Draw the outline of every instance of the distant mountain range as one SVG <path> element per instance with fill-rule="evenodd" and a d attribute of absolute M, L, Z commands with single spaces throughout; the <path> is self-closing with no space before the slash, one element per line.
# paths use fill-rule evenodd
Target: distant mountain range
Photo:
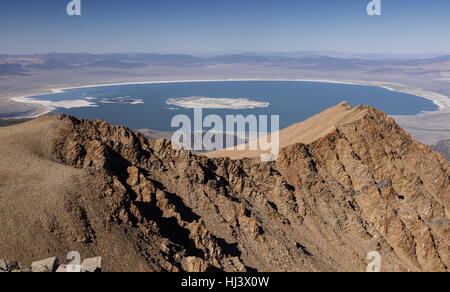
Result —
<path fill-rule="evenodd" d="M 28 74 L 30 70 L 64 70 L 94 68 L 125 69 L 130 69 L 151 66 L 173 66 L 177 67 L 198 66 L 225 64 L 253 64 L 269 66 L 284 66 L 296 69 L 321 70 L 345 70 L 362 69 L 369 67 L 376 72 L 388 72 L 396 69 L 388 66 L 418 66 L 446 62 L 450 62 L 450 55 L 428 58 L 407 59 L 401 58 L 386 59 L 348 58 L 322 55 L 313 53 L 271 54 L 263 55 L 251 53 L 221 55 L 204 57 L 179 54 L 149 54 L 145 53 L 123 54 L 118 53 L 114 54 L 64 53 L 51 53 L 38 55 L 0 55 L 0 76 L 11 75 L 23 75 Z"/>
<path fill-rule="evenodd" d="M 23 65 L 22 65 L 18 63 L 7 63 L 3 64 L 0 64 L 0 76 L 5 75 L 18 75 L 18 76 L 22 75 L 26 75 L 26 70 Z"/>

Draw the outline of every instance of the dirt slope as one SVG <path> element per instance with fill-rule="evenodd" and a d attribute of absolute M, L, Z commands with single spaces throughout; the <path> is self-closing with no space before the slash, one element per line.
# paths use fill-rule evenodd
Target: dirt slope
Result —
<path fill-rule="evenodd" d="M 279 131 L 280 148 L 284 148 L 288 146 L 300 143 L 308 144 L 330 133 L 335 130 L 337 126 L 360 119 L 367 111 L 365 107 L 361 106 L 354 108 L 346 102 L 344 102 L 336 106 L 326 110 L 311 118 L 303 122 L 295 124 L 285 129 Z M 259 149 L 259 141 L 253 141 L 246 144 L 245 146 L 247 150 L 226 149 L 219 151 L 211 152 L 205 155 L 211 158 L 224 157 L 228 157 L 232 159 L 253 158 L 259 158 L 265 151 L 249 149 Z M 267 136 L 263 138 L 267 140 Z"/>
<path fill-rule="evenodd" d="M 359 107 L 352 110 L 347 109 L 335 126 L 324 125 L 325 133 L 318 131 L 305 135 L 310 138 L 284 148 L 276 162 L 264 163 L 249 159 L 233 160 L 226 158 L 211 159 L 182 151 L 174 151 L 168 141 L 149 141 L 124 127 L 110 127 L 106 122 L 78 120 L 67 116 L 50 115 L 19 125 L 0 129 L 0 258 L 13 259 L 27 265 L 37 259 L 55 256 L 63 258 L 68 251 L 77 250 L 85 257 L 102 256 L 105 271 L 252 271 L 364 271 L 367 264 L 366 255 L 371 251 L 377 251 L 383 256 L 383 271 L 447 271 L 450 264 L 449 241 L 450 195 L 450 164 L 429 147 L 416 142 L 389 117 L 369 107 Z M 330 119 L 335 118 L 335 111 L 331 109 Z"/>

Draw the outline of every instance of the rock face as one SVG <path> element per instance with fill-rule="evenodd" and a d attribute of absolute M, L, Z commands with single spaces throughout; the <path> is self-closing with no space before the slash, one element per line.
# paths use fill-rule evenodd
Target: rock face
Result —
<path fill-rule="evenodd" d="M 295 144 L 282 149 L 277 162 L 263 163 L 251 159 L 233 160 L 226 158 L 211 159 L 184 151 L 174 151 L 168 141 L 150 141 L 124 127 L 111 127 L 106 122 L 81 120 L 61 115 L 49 115 L 21 125 L 0 129 L 0 143 L 3 158 L 0 165 L 0 215 L 3 223 L 0 227 L 0 256 L 31 263 L 31 256 L 44 258 L 54 254 L 62 256 L 70 250 L 78 250 L 84 256 L 102 255 L 104 271 L 228 271 L 366 271 L 368 252 L 377 251 L 382 257 L 382 271 L 447 271 L 450 266 L 449 238 L 450 196 L 450 163 L 430 148 L 415 141 L 388 116 L 370 107 L 363 107 L 357 118 L 336 127 L 309 144 Z M 33 201 L 33 212 L 27 211 Z M 23 162 L 23 167 L 10 167 Z"/>

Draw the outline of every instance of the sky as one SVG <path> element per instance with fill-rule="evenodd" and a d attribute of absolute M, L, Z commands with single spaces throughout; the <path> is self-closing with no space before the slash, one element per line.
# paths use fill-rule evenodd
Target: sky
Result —
<path fill-rule="evenodd" d="M 71 0 L 0 0 L 0 54 L 33 54 L 54 52 L 125 53 L 137 52 L 160 53 L 208 53 L 251 52 L 263 53 L 274 52 L 327 51 L 361 53 L 410 55 L 415 54 L 450 54 L 450 0 L 382 0 L 382 16 L 368 16 L 365 10 L 370 0 L 160 0 L 82 0 L 82 16 L 70 16 L 66 15 L 66 6 Z"/>

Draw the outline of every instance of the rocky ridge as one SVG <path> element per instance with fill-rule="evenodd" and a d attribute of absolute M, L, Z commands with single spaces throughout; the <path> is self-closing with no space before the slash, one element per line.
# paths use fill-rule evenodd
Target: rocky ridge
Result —
<path fill-rule="evenodd" d="M 149 141 L 142 136 L 124 127 L 112 127 L 105 122 L 80 120 L 63 115 L 48 115 L 23 125 L 15 126 L 18 134 L 0 132 L 0 138 L 11 139 L 43 128 L 48 136 L 41 135 L 16 147 L 14 152 L 8 153 L 5 165 L 23 157 L 21 150 L 33 145 L 27 154 L 73 175 L 63 181 L 63 192 L 55 192 L 53 203 L 35 217 L 32 224 L 18 220 L 22 211 L 10 211 L 0 232 L 5 233 L 15 226 L 25 233 L 34 232 L 39 243 L 52 238 L 44 251 L 35 245 L 22 243 L 19 238 L 0 238 L 0 255 L 29 263 L 28 255 L 62 254 L 68 250 L 79 250 L 90 255 L 102 255 L 105 271 L 187 271 L 191 272 L 220 271 L 234 272 L 253 271 L 365 271 L 367 253 L 377 251 L 383 256 L 383 271 L 447 271 L 450 265 L 449 240 L 450 194 L 450 163 L 429 147 L 415 141 L 388 116 L 370 107 L 362 107 L 357 120 L 341 124 L 309 144 L 298 143 L 282 149 L 277 162 L 262 163 L 252 159 L 233 160 L 226 158 L 211 159 L 184 151 L 174 151 L 167 140 Z M 9 198 L 15 197 L 8 188 L 16 174 L 15 183 L 27 184 L 19 172 L 6 175 L 4 166 L 0 162 L 1 191 Z M 25 208 L 26 200 L 13 203 Z M 28 167 L 35 167 L 30 159 Z M 19 249 L 11 248 L 13 242 Z"/>

